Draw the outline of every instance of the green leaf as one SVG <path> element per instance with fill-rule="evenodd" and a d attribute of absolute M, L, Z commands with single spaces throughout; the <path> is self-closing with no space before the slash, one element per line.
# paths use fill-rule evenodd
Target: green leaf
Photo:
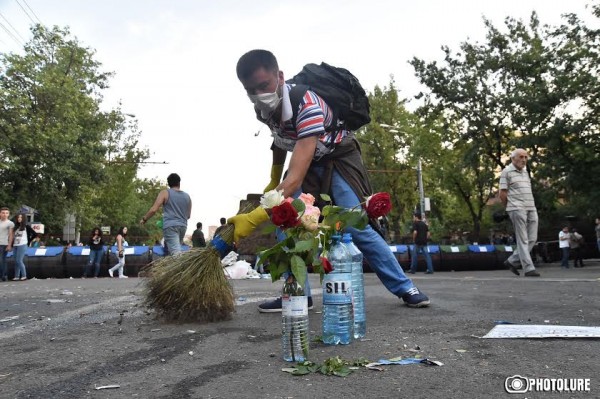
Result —
<path fill-rule="evenodd" d="M 309 251 L 315 246 L 315 244 L 313 240 L 302 240 L 304 241 L 300 241 L 296 242 L 294 249 L 292 251 L 293 253 L 297 253 Z"/>
<path fill-rule="evenodd" d="M 301 257 L 297 255 L 293 255 L 291 259 L 291 272 L 296 278 L 299 283 L 303 288 L 305 285 L 307 274 L 306 269 L 306 265 L 304 261 Z"/>
<path fill-rule="evenodd" d="M 299 214 L 302 214 L 305 210 L 306 204 L 305 206 L 304 202 L 299 199 L 295 199 L 292 201 L 292 205 Z"/>

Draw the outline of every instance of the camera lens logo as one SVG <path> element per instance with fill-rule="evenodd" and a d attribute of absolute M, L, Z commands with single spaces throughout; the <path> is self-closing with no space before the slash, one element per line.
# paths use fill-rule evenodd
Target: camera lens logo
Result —
<path fill-rule="evenodd" d="M 505 390 L 509 393 L 526 393 L 529 389 L 529 380 L 522 376 L 518 375 L 514 375 L 514 376 L 506 378 L 505 383 Z"/>

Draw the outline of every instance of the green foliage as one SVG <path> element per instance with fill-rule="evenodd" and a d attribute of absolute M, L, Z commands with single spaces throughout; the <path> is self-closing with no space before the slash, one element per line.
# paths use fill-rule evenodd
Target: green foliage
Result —
<path fill-rule="evenodd" d="M 66 213 L 75 214 L 84 238 L 94 226 L 104 225 L 117 226 L 135 224 L 143 212 L 139 205 L 142 199 L 146 208 L 153 199 L 145 197 L 147 182 L 136 179 L 138 167 L 148 156 L 147 150 L 138 148 L 140 133 L 132 116 L 123 113 L 120 108 L 101 112 L 102 93 L 107 87 L 111 73 L 103 72 L 93 50 L 83 46 L 72 37 L 68 29 L 56 27 L 50 29 L 36 24 L 32 29 L 33 38 L 25 45 L 23 55 L 0 53 L 0 132 L 2 139 L 0 150 L 0 203 L 14 209 L 26 204 L 38 210 L 40 221 L 44 223 L 48 231 L 61 231 Z M 156 195 L 153 189 L 148 195 Z"/>
<path fill-rule="evenodd" d="M 355 368 L 365 365 L 369 363 L 366 359 L 362 358 L 351 361 L 345 360 L 337 356 L 326 359 L 321 365 L 310 361 L 299 362 L 295 367 L 285 368 L 281 370 L 296 376 L 306 375 L 312 373 L 318 372 L 324 375 L 330 375 L 342 377 L 346 377 L 353 372 Z"/>
<path fill-rule="evenodd" d="M 454 170 L 441 173 L 439 178 L 449 182 L 449 187 L 466 205 L 476 232 L 485 217 L 483 210 L 497 183 L 497 174 L 508 162 L 508 155 L 513 148 L 522 147 L 529 151 L 536 202 L 543 215 L 554 211 L 561 203 L 580 202 L 596 213 L 600 208 L 600 144 L 597 127 L 600 114 L 600 107 L 596 99 L 600 84 L 597 68 L 600 54 L 600 31 L 588 28 L 574 15 L 565 15 L 563 24 L 557 27 L 542 25 L 534 12 L 528 22 L 507 18 L 503 30 L 496 28 L 490 21 L 484 20 L 488 32 L 485 43 L 464 42 L 457 53 L 444 46 L 444 63 L 428 62 L 415 58 L 411 62 L 419 79 L 429 90 L 421 96 L 425 104 L 418 112 L 426 119 L 439 121 L 444 131 L 442 135 L 448 155 L 453 159 Z M 600 8 L 597 4 L 592 11 L 598 16 Z"/>

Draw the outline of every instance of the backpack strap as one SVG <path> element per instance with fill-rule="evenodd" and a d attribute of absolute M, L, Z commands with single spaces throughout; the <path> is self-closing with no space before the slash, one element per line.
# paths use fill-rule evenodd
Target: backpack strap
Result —
<path fill-rule="evenodd" d="M 302 99 L 306 93 L 310 88 L 309 86 L 305 85 L 298 84 L 291 87 L 289 93 L 290 101 L 293 113 L 292 120 L 293 125 L 296 126 L 296 122 L 300 103 Z"/>
<path fill-rule="evenodd" d="M 305 85 L 301 84 L 297 84 L 294 86 L 292 86 L 289 92 L 290 101 L 293 113 L 293 115 L 291 120 L 294 127 L 296 127 L 296 122 L 298 114 L 300 104 L 303 98 L 307 91 L 311 89 L 310 86 Z M 337 115 L 329 103 L 328 105 L 333 113 L 332 121 L 335 121 L 328 127 L 324 130 L 330 134 L 330 144 L 327 145 L 327 148 L 331 148 L 335 145 L 334 141 L 335 135 L 337 131 Z"/>

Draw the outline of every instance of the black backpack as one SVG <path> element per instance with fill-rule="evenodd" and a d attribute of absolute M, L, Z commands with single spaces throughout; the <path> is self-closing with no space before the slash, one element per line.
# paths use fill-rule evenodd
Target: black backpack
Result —
<path fill-rule="evenodd" d="M 292 123 L 295 127 L 299 104 L 306 91 L 310 89 L 324 99 L 333 112 L 334 122 L 326 130 L 333 131 L 342 128 L 354 131 L 367 124 L 371 121 L 369 113 L 370 107 L 368 98 L 365 91 L 355 76 L 346 69 L 332 66 L 323 62 L 319 65 L 315 64 L 306 64 L 300 72 L 292 78 L 285 82 L 297 85 L 290 90 L 290 97 L 293 113 Z"/>

